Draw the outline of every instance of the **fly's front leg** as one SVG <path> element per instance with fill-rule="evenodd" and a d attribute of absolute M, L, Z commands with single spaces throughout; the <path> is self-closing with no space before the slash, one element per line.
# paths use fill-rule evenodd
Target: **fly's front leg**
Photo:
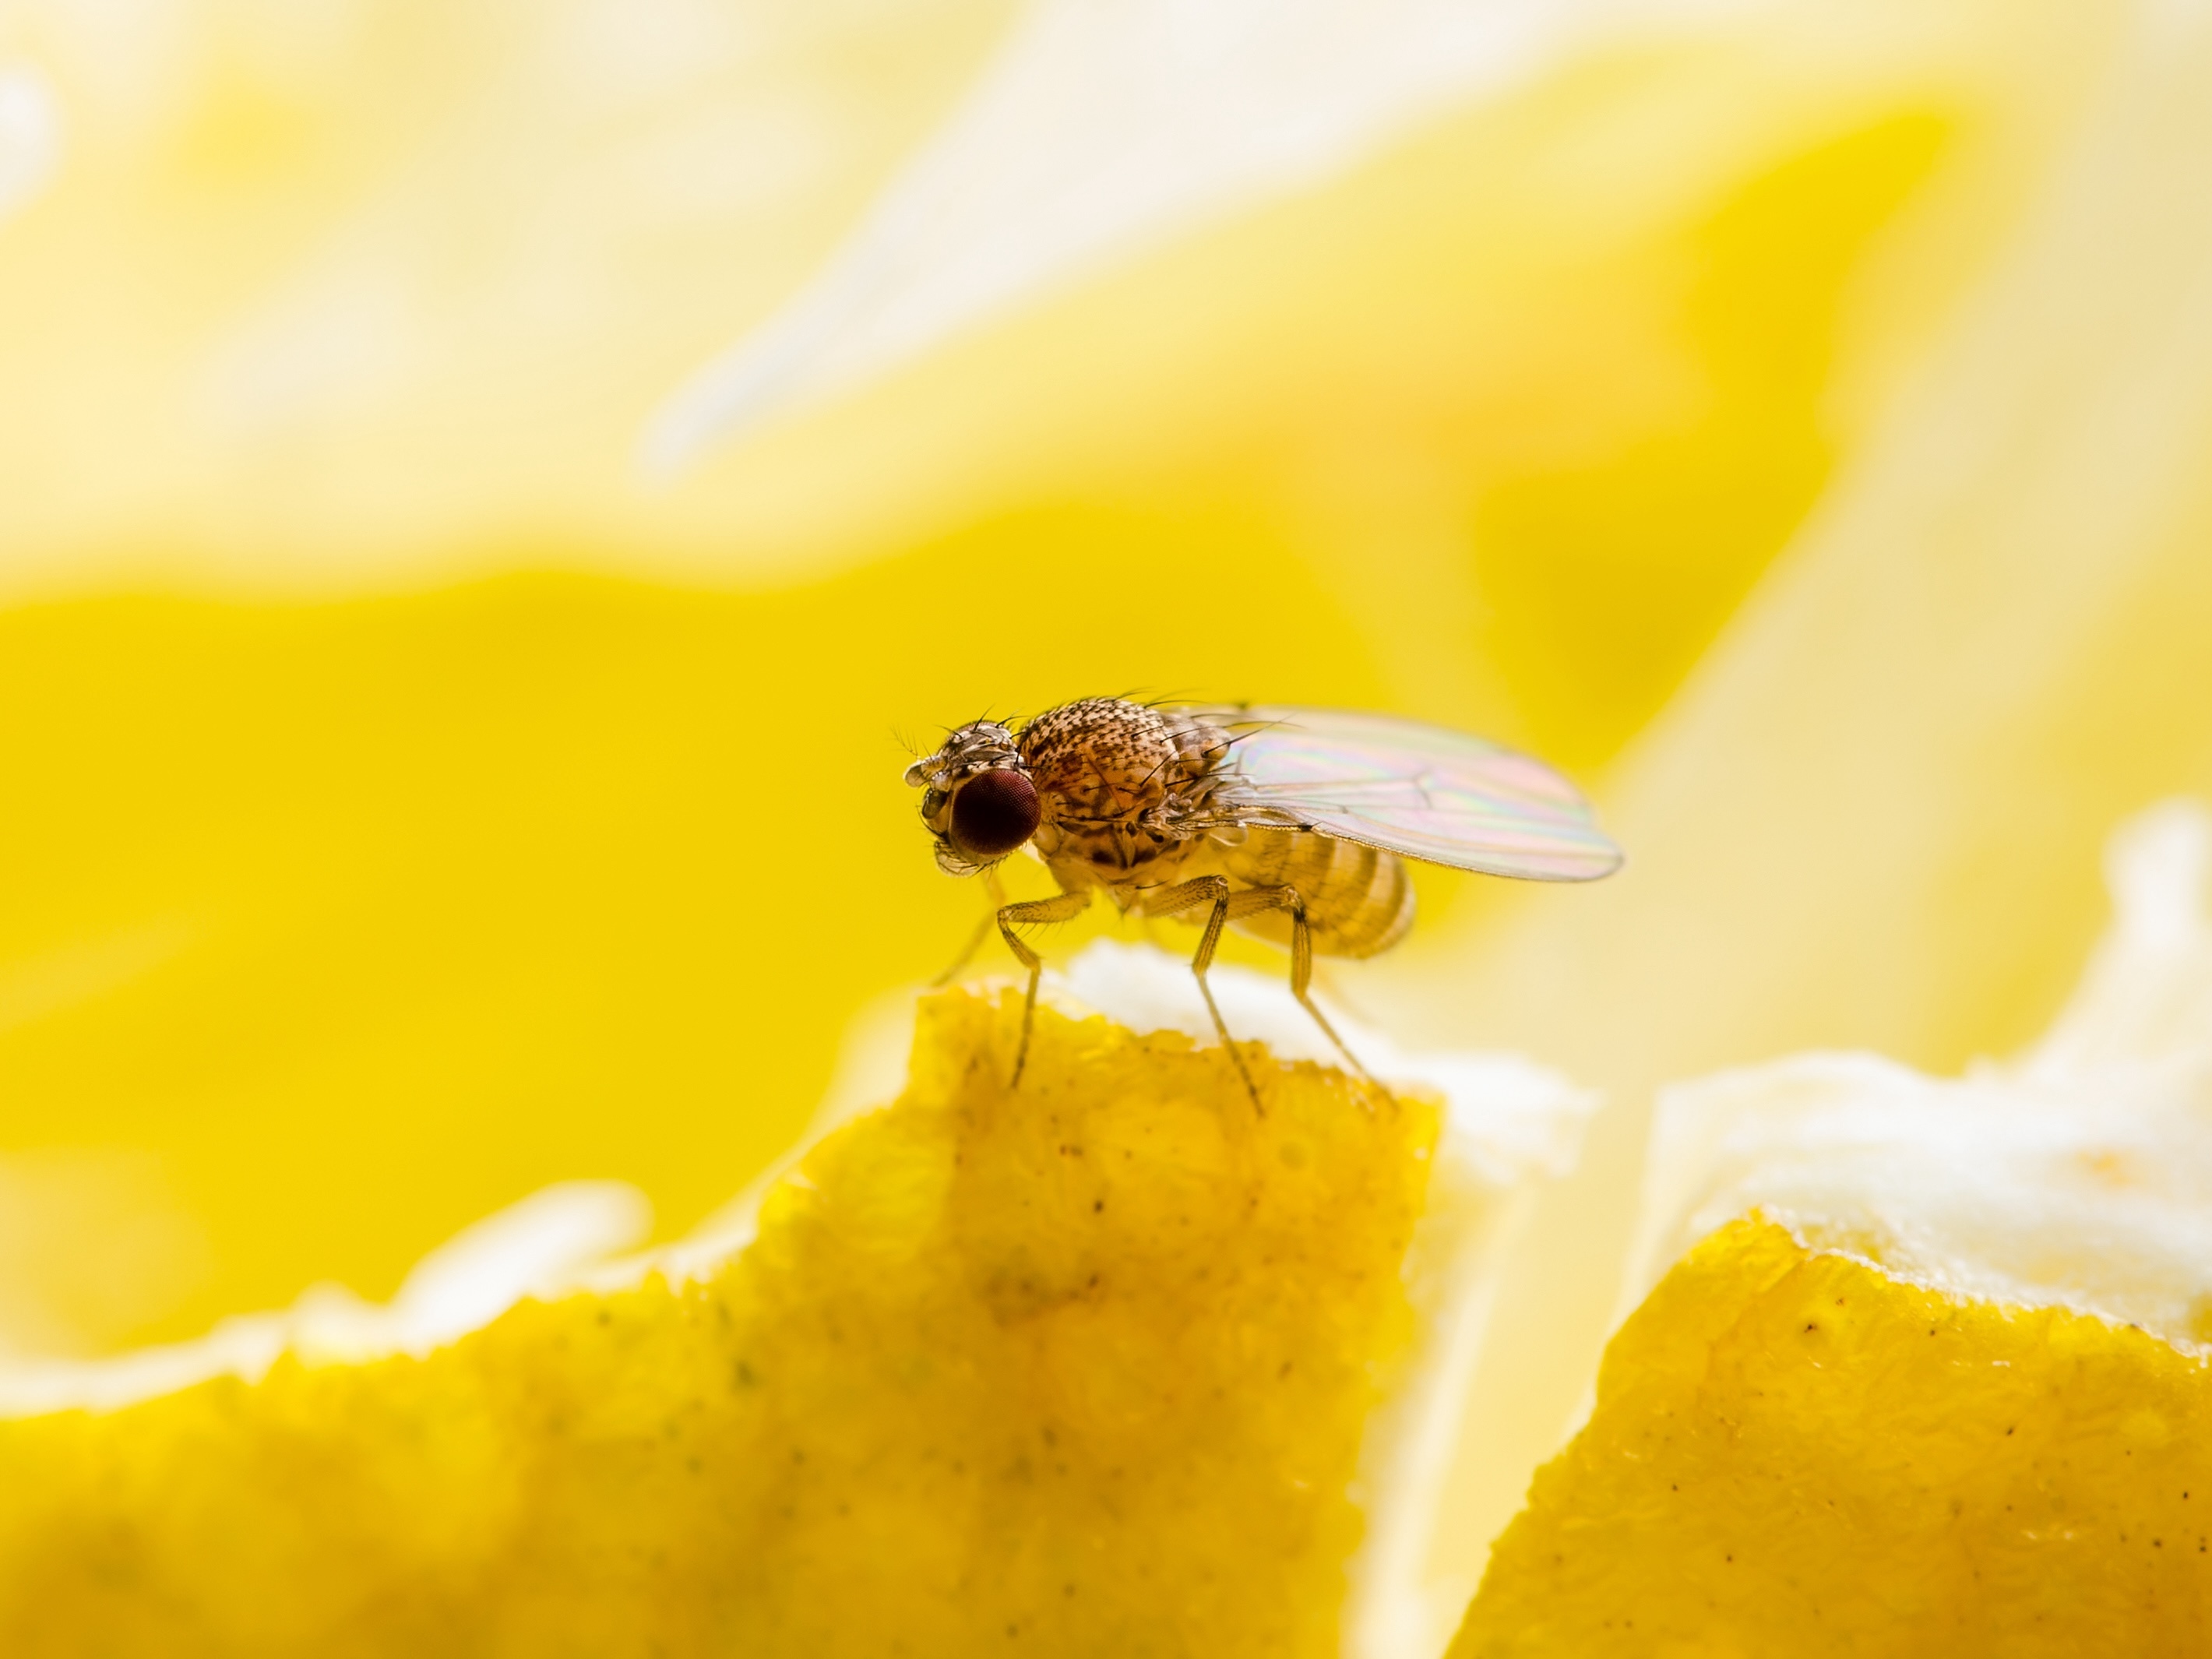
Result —
<path fill-rule="evenodd" d="M 1227 877 L 1215 875 L 1195 878 L 1158 891 L 1147 898 L 1145 908 L 1148 915 L 1169 916 L 1205 903 L 1212 906 L 1201 940 L 1191 965 L 1215 1028 L 1259 1115 L 1265 1115 L 1255 1080 L 1231 1036 L 1206 978 L 1234 901 Z"/>
<path fill-rule="evenodd" d="M 1086 908 L 1091 897 L 1089 888 L 1064 891 L 1050 898 L 1002 905 L 995 913 L 995 921 L 1002 938 L 1029 974 L 1019 1045 L 1009 1088 L 1018 1087 L 1025 1065 L 1042 965 L 1040 956 L 1013 930 L 1019 926 L 1058 922 L 1073 919 Z"/>
<path fill-rule="evenodd" d="M 939 988 L 949 983 L 963 971 L 992 932 L 999 912 L 1008 906 L 1004 889 L 995 866 L 985 870 L 983 876 L 990 907 L 981 919 L 966 944 L 954 960 L 941 974 L 929 982 L 929 989 Z"/>

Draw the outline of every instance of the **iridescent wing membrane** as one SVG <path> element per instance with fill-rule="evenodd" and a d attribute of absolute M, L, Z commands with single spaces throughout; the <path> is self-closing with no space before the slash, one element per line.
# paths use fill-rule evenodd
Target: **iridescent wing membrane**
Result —
<path fill-rule="evenodd" d="M 1231 731 L 1236 740 L 1227 769 L 1237 781 L 1223 790 L 1223 804 L 1249 822 L 1296 823 L 1314 831 L 1446 866 L 1498 876 L 1552 881 L 1588 881 L 1608 875 L 1621 864 L 1621 852 L 1595 824 L 1589 807 L 1569 781 L 1530 757 L 1477 738 L 1419 723 L 1366 714 L 1283 707 L 1193 709 Z"/>

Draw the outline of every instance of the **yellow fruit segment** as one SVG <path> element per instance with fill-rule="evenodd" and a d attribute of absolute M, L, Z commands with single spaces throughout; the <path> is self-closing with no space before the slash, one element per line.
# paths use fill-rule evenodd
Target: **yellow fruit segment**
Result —
<path fill-rule="evenodd" d="M 10 1655 L 619 1655 L 1334 1654 L 1346 1562 L 1362 1530 L 1348 1492 L 1367 1416 L 1412 1333 L 1400 1267 L 1422 1205 L 1439 1121 L 1429 1105 L 1367 1097 L 1332 1070 L 1253 1054 L 1267 1109 L 1260 1116 L 1218 1049 L 1042 1010 L 1022 1089 L 1006 1089 L 1020 1001 L 954 990 L 923 1003 L 906 1094 L 821 1143 L 765 1201 L 756 1242 L 702 1280 L 529 1303 L 428 1358 L 316 1367 L 287 1358 L 258 1383 L 225 1378 L 107 1415 L 70 1413 L 0 1425 L 0 1650 Z"/>
<path fill-rule="evenodd" d="M 1594 1415 L 1571 1446 L 1536 1476 L 1527 1508 L 1500 1538 L 1451 1659 L 1571 1655 L 1765 1656 L 2196 1656 L 2212 1650 L 2212 1373 L 2204 1360 L 2141 1331 L 2067 1311 L 1959 1300 L 1901 1281 L 1854 1257 L 1804 1248 L 1784 1229 L 1755 1218 L 1726 1225 L 1690 1251 L 1621 1329 L 1606 1352 Z"/>

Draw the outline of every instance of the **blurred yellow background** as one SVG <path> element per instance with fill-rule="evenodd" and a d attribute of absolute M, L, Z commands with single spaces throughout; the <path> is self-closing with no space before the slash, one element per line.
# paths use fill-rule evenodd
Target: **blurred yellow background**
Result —
<path fill-rule="evenodd" d="M 1397 708 L 1534 746 L 1589 782 L 1631 849 L 1630 873 L 1584 893 L 1425 883 L 1430 923 L 1398 957 L 1336 979 L 1352 1002 L 1419 1040 L 1521 1047 L 1615 1091 L 1583 1173 L 1553 1199 L 1479 1407 L 1493 1449 L 1469 1452 L 1477 1548 L 1571 1407 L 1607 1315 L 1650 1086 L 1793 1047 L 1864 1043 L 1942 1067 L 2021 1041 L 2057 1002 L 2099 919 L 2093 851 L 2108 823 L 2160 793 L 2212 787 L 2204 660 L 2207 230 L 2187 191 L 2206 155 L 2212 46 L 2179 9 L 2077 3 L 1580 7 L 1503 72 L 1369 122 L 1294 177 L 1243 175 L 883 362 L 712 439 L 673 479 L 640 466 L 642 436 L 686 378 L 803 293 L 1052 5 L 705 1 L 45 4 L 0 22 L 0 1351 L 87 1354 L 180 1336 L 331 1278 L 375 1297 L 457 1226 L 559 1177 L 634 1181 L 673 1234 L 727 1197 L 805 1125 L 857 1010 L 943 965 L 981 900 L 935 872 L 898 775 L 909 745 L 962 719 L 1123 689 Z M 1360 22 L 1419 50 L 1441 12 L 1407 3 Z"/>

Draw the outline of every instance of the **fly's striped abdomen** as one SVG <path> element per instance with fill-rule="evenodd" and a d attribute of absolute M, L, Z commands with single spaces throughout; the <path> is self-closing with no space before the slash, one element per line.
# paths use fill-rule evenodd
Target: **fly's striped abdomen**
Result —
<path fill-rule="evenodd" d="M 1401 937 L 1412 923 L 1415 897 L 1403 863 L 1396 855 L 1357 842 L 1310 832 L 1252 827 L 1235 844 L 1218 845 L 1218 866 L 1236 882 L 1255 886 L 1291 885 L 1304 901 L 1315 951 L 1322 954 L 1364 957 L 1385 950 Z M 1292 934 L 1290 915 L 1271 910 L 1237 921 L 1240 930 L 1287 945 Z"/>

